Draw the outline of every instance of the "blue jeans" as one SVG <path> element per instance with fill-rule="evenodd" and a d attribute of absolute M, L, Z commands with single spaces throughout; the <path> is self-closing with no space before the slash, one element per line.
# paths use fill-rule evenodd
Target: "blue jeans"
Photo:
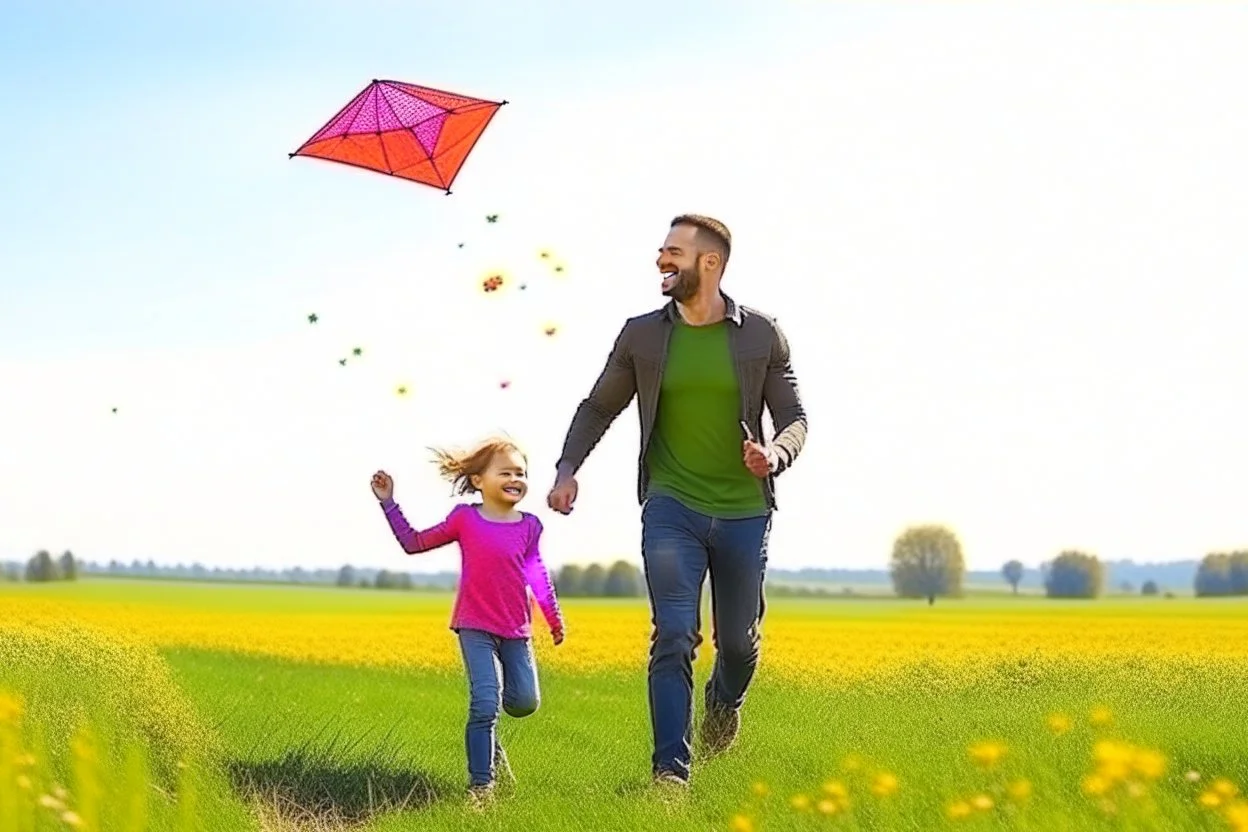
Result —
<path fill-rule="evenodd" d="M 526 717 L 539 708 L 540 696 L 531 639 L 507 639 L 476 629 L 461 629 L 458 634 L 470 688 L 470 701 L 465 736 L 470 782 L 474 786 L 492 783 L 495 778 L 495 759 L 503 752 L 496 731 L 500 708 L 512 717 Z"/>
<path fill-rule="evenodd" d="M 701 588 L 708 570 L 711 578 L 713 637 L 717 657 L 705 690 L 706 702 L 734 709 L 740 708 L 758 662 L 761 620 L 765 611 L 763 586 L 771 514 L 743 519 L 719 519 L 706 516 L 665 495 L 651 495 L 642 509 L 642 553 L 652 612 L 653 627 L 648 674 L 649 703 L 654 743 L 652 767 L 688 778 L 692 755 L 693 665 L 701 641 Z"/>

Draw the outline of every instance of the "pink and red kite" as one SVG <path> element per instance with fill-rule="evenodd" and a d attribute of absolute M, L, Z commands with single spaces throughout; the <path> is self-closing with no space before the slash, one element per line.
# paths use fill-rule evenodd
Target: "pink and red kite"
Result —
<path fill-rule="evenodd" d="M 364 168 L 450 191 L 450 187 L 469 154 L 497 111 L 506 101 L 494 102 L 395 81 L 373 81 L 289 157 L 307 156 Z"/>

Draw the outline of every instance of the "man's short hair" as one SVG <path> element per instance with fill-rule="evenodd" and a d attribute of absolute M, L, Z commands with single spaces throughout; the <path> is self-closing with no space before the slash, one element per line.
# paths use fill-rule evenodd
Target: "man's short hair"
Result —
<path fill-rule="evenodd" d="M 719 250 L 726 265 L 731 251 L 731 233 L 724 223 L 712 217 L 696 214 L 683 214 L 674 218 L 671 223 L 671 227 L 684 224 L 693 225 L 698 229 L 697 234 L 698 242 L 701 247 Z"/>

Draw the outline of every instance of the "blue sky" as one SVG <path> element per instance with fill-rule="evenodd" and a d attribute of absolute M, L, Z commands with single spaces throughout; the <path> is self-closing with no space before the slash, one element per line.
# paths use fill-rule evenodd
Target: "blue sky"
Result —
<path fill-rule="evenodd" d="M 1243 230 L 1248 219 L 1248 117 L 1233 106 L 1248 71 L 1248 11 L 1233 4 L 708 4 L 568 4 L 230 3 L 165 5 L 6 2 L 0 34 L 0 249 L 0 387 L 16 405 L 0 409 L 0 558 L 69 547 L 86 557 L 251 565 L 393 564 L 395 548 L 365 486 L 373 469 L 387 467 L 413 523 L 434 523 L 453 504 L 423 458 L 426 444 L 465 443 L 498 426 L 525 440 L 534 473 L 529 508 L 545 520 L 551 562 L 637 556 L 636 415 L 626 412 L 584 468 L 578 510 L 568 519 L 547 512 L 543 495 L 571 413 L 595 377 L 621 319 L 659 304 L 652 257 L 672 215 L 691 210 L 722 216 L 738 241 L 724 289 L 779 318 L 790 338 L 813 424 L 804 458 L 782 478 L 771 562 L 779 567 L 884 565 L 893 537 L 910 522 L 946 521 L 961 534 L 971 565 L 990 568 L 1013 556 L 1034 564 L 1069 546 L 1135 559 L 1185 558 L 1248 542 L 1235 476 L 1248 462 L 1243 433 Z M 453 194 L 288 155 L 373 78 L 392 78 L 508 101 L 465 165 Z M 481 274 L 506 269 L 514 290 L 488 299 L 475 289 Z M 535 259 L 546 246 L 569 266 L 556 280 Z M 408 566 L 435 569 L 454 565 L 447 551 Z M 344 369 L 335 360 L 356 344 L 367 354 Z"/>

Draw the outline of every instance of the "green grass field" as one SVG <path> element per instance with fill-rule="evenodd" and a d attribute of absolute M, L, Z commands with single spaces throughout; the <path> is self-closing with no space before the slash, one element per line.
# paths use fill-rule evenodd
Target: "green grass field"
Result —
<path fill-rule="evenodd" d="M 1199 797 L 1219 775 L 1248 790 L 1248 662 L 1225 657 L 1200 663 L 1176 647 L 1174 662 L 1148 657 L 1087 661 L 998 661 L 965 673 L 946 665 L 924 665 L 922 654 L 896 656 L 899 672 L 887 680 L 795 681 L 792 663 L 803 658 L 788 647 L 789 674 L 770 672 L 769 640 L 821 619 L 820 638 L 854 639 L 859 628 L 940 614 L 971 632 L 990 629 L 1005 611 L 1029 610 L 1037 637 L 1055 620 L 1059 634 L 1082 619 L 1133 620 L 1141 615 L 1239 623 L 1248 615 L 1246 605 L 1190 600 L 1111 600 L 1046 608 L 1041 599 L 975 598 L 937 603 L 937 613 L 893 600 L 771 600 L 761 667 L 744 709 L 738 745 L 721 758 L 696 762 L 692 792 L 673 800 L 648 788 L 650 740 L 644 667 L 541 669 L 542 708 L 524 721 L 503 717 L 500 730 L 519 783 L 484 815 L 464 805 L 466 683 L 460 668 L 361 667 L 183 646 L 160 648 L 177 684 L 220 741 L 219 763 L 228 800 L 259 829 L 335 828 L 327 818 L 351 819 L 367 830 L 543 830 L 732 829 L 791 829 L 1208 829 L 1231 828 L 1224 807 L 1200 806 Z M 115 604 L 132 616 L 153 605 L 177 606 L 191 615 L 261 611 L 270 618 L 316 612 L 329 627 L 339 614 L 367 640 L 367 615 L 433 608 L 449 611 L 450 596 L 335 589 L 86 581 L 73 585 L 0 587 L 0 604 L 16 610 L 33 599 Z M 1165 755 L 1164 775 L 1126 775 L 1106 794 L 1087 793 L 1096 739 L 1120 739 Z M 987 772 L 968 757 L 968 745 L 995 740 L 1009 751 Z M 828 816 L 818 809 L 830 778 L 846 786 L 851 802 Z M 437 627 L 412 630 L 411 639 L 445 653 L 451 632 Z M 608 603 L 570 600 L 564 604 L 571 626 Z M 948 806 L 986 795 L 993 805 L 951 821 Z M 1045 724 L 1054 711 L 1071 715 L 1071 730 L 1056 736 Z M 881 770 L 896 776 L 896 790 L 883 796 L 871 792 Z M 1097 706 L 1109 707 L 1112 724 L 1092 726 L 1086 716 Z M 828 655 L 821 641 L 808 650 L 812 668 Z M 1006 789 L 1023 779 L 1031 795 L 1011 799 Z M 220 818 L 205 818 L 200 829 L 225 829 Z M 1019 643 L 1020 657 L 1036 645 Z M 698 685 L 708 669 L 699 661 Z"/>

